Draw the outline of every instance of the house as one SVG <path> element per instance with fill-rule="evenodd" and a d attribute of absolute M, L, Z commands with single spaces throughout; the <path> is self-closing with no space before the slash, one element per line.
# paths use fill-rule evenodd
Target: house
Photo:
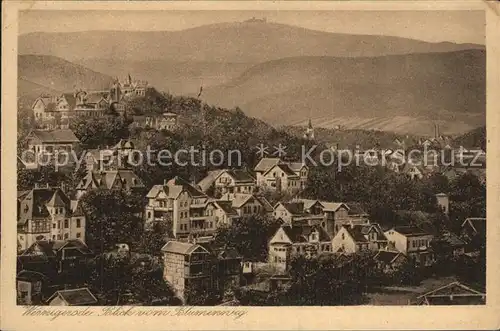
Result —
<path fill-rule="evenodd" d="M 119 161 L 119 167 L 120 165 L 122 167 L 139 160 L 133 158 L 136 156 L 134 155 L 135 147 L 134 143 L 130 140 L 124 139 L 120 139 L 120 141 L 114 146 L 111 149 L 114 153 Z"/>
<path fill-rule="evenodd" d="M 396 249 L 404 254 L 409 258 L 413 259 L 418 264 L 422 266 L 428 266 L 433 265 L 434 259 L 430 244 L 434 237 L 432 234 L 415 226 L 398 226 L 390 229 L 384 233 L 389 241 Z"/>
<path fill-rule="evenodd" d="M 162 247 L 164 271 L 164 279 L 173 287 L 176 294 L 183 302 L 188 303 L 193 298 L 189 297 L 203 291 L 214 290 L 218 292 L 222 295 L 232 288 L 239 287 L 241 275 L 241 264 L 242 258 L 233 248 L 223 247 L 214 247 L 209 244 L 198 244 L 187 242 L 169 241 Z"/>
<path fill-rule="evenodd" d="M 360 251 L 378 251 L 387 247 L 388 241 L 381 228 L 376 222 L 371 224 L 367 224 L 359 225 L 357 224 L 343 225 L 335 235 L 332 240 L 332 248 L 333 252 L 336 252 L 348 254 L 356 253 Z"/>
<path fill-rule="evenodd" d="M 294 192 L 305 188 L 309 172 L 308 166 L 301 162 L 285 162 L 278 158 L 262 158 L 255 167 L 254 170 L 256 177 L 257 186 L 278 190 Z"/>
<path fill-rule="evenodd" d="M 456 281 L 424 294 L 417 298 L 418 304 L 423 305 L 484 305 L 486 302 L 486 294 L 476 290 L 457 281 Z"/>
<path fill-rule="evenodd" d="M 210 171 L 205 178 L 200 181 L 197 185 L 205 193 L 213 188 L 217 194 L 234 193 L 239 193 L 250 194 L 254 193 L 256 186 L 255 178 L 246 170 L 238 169 L 225 169 L 221 170 Z"/>
<path fill-rule="evenodd" d="M 291 201 L 294 202 L 302 202 L 304 213 L 313 215 L 318 216 L 322 215 L 321 226 L 332 236 L 336 234 L 344 224 L 368 224 L 369 222 L 368 215 L 361 205 L 361 204 L 354 202 L 349 203 L 324 201 L 309 199 L 298 198 Z"/>
<path fill-rule="evenodd" d="M 234 220 L 240 217 L 237 210 L 233 206 L 232 201 L 218 200 L 208 202 L 204 213 L 208 216 L 213 217 L 213 223 L 215 228 L 223 226 L 230 226 Z"/>
<path fill-rule="evenodd" d="M 202 192 L 206 194 L 212 193 L 211 192 L 211 190 L 215 188 L 215 181 L 219 174 L 220 174 L 225 170 L 221 169 L 216 169 L 218 170 L 214 170 L 208 171 L 206 176 L 196 184 L 196 188 L 200 190 Z"/>
<path fill-rule="evenodd" d="M 242 273 L 241 266 L 242 261 L 242 257 L 234 248 L 226 247 L 220 248 L 212 248 L 212 253 L 216 256 L 217 270 L 217 278 L 218 284 L 216 286 L 219 290 L 221 294 L 223 294 L 232 289 L 239 287 Z"/>
<path fill-rule="evenodd" d="M 332 202 L 320 201 L 323 206 L 323 211 L 325 218 L 327 232 L 333 236 L 340 230 L 342 226 L 347 225 L 353 225 L 360 224 L 358 225 L 368 224 L 369 222 L 368 218 L 364 217 L 364 212 L 360 209 L 358 205 L 354 206 L 357 208 L 350 214 L 351 208 L 346 203 L 340 202 Z"/>
<path fill-rule="evenodd" d="M 274 189 L 280 191 L 286 191 L 295 192 L 300 190 L 300 177 L 293 171 L 290 168 L 287 164 L 277 164 L 262 174 L 263 182 L 261 182 L 261 186 L 268 188 Z"/>
<path fill-rule="evenodd" d="M 405 262 L 406 258 L 404 254 L 396 250 L 383 249 L 378 251 L 374 257 L 375 262 L 376 261 L 377 265 L 380 270 L 385 273 L 389 273 L 397 271 Z"/>
<path fill-rule="evenodd" d="M 109 91 L 91 91 L 77 90 L 73 95 L 74 100 L 74 104 L 69 105 L 72 109 L 74 114 L 78 116 L 95 118 L 99 117 L 103 117 L 109 113 L 110 107 Z M 65 93 L 61 99 L 67 100 L 71 98 L 73 104 L 73 101 L 69 93 Z M 62 102 L 63 106 L 66 103 Z"/>
<path fill-rule="evenodd" d="M 161 114 L 155 113 L 150 113 L 143 115 L 139 115 L 133 116 L 133 120 L 130 126 L 132 128 L 138 128 L 160 130 L 167 130 L 172 131 L 177 127 L 178 121 L 178 115 L 169 111 L 167 111 Z"/>
<path fill-rule="evenodd" d="M 324 214 L 318 214 L 308 213 L 305 207 L 305 202 L 301 201 L 293 201 L 291 202 L 278 202 L 274 207 L 273 218 L 281 220 L 284 224 L 293 225 L 317 225 L 321 224 L 321 225 L 326 231 L 326 224 L 324 221 Z M 309 210 L 314 207 L 310 206 Z"/>
<path fill-rule="evenodd" d="M 84 158 L 85 166 L 88 171 L 100 171 L 113 170 L 116 164 L 115 159 L 115 154 L 113 150 L 109 149 L 91 149 L 86 151 Z"/>
<path fill-rule="evenodd" d="M 281 270 L 286 270 L 290 262 L 290 258 L 294 254 L 304 255 L 308 257 L 312 257 L 324 252 L 331 252 L 331 238 L 321 226 L 315 225 L 311 226 L 307 225 L 296 226 L 284 224 L 278 229 L 269 242 L 268 262 Z"/>
<path fill-rule="evenodd" d="M 40 153 L 54 153 L 57 151 L 62 151 L 70 153 L 76 146 L 79 142 L 79 140 L 70 129 L 63 130 L 59 129 L 50 131 L 34 130 L 30 132 L 26 138 L 28 149 L 32 151 L 37 154 Z"/>
<path fill-rule="evenodd" d="M 303 162 L 288 162 L 287 164 L 292 171 L 299 177 L 300 181 L 300 189 L 305 189 L 306 187 L 309 174 L 309 167 Z"/>
<path fill-rule="evenodd" d="M 163 274 L 164 280 L 172 286 L 177 296 L 185 302 L 189 302 L 189 292 L 199 290 L 208 290 L 213 288 L 212 276 L 212 257 L 209 251 L 200 245 L 196 244 L 173 241 L 168 241 L 162 248 L 164 270 Z"/>
<path fill-rule="evenodd" d="M 81 241 L 77 239 L 71 239 L 69 240 L 39 240 L 34 243 L 18 256 L 18 268 L 22 270 L 27 270 L 41 273 L 49 278 L 51 282 L 66 284 L 84 281 L 86 273 L 86 264 L 89 259 L 93 257 L 92 251 Z"/>
<path fill-rule="evenodd" d="M 18 199 L 18 207 L 17 236 L 21 249 L 26 249 L 38 240 L 59 240 L 78 239 L 85 242 L 85 233 L 86 219 L 81 207 L 73 207 L 71 201 L 61 188 L 53 188 L 49 187 L 41 188 L 37 186 L 35 188 L 22 194 Z"/>
<path fill-rule="evenodd" d="M 466 245 L 466 251 L 469 252 L 476 251 L 480 248 L 485 246 L 486 242 L 486 218 L 473 217 L 465 219 L 461 226 L 461 238 L 465 241 Z"/>
<path fill-rule="evenodd" d="M 455 257 L 461 256 L 461 255 L 465 254 L 466 242 L 459 237 L 455 234 L 451 232 L 444 232 L 441 237 L 434 239 L 441 241 L 442 244 L 440 248 L 441 253 L 449 254 Z"/>
<path fill-rule="evenodd" d="M 117 170 L 89 171 L 76 187 L 76 198 L 79 199 L 86 193 L 95 189 L 117 190 L 136 191 L 140 191 L 145 188 L 145 186 L 142 181 L 132 170 L 126 169 L 119 169 Z"/>
<path fill-rule="evenodd" d="M 212 219 L 213 216 L 206 215 L 205 210 L 209 197 L 187 181 L 177 176 L 167 181 L 165 180 L 163 185 L 154 185 L 146 196 L 148 202 L 145 208 L 145 225 L 149 227 L 156 222 L 172 221 L 172 233 L 175 238 L 182 237 L 186 238 L 190 233 L 195 232 L 202 234 L 205 232 L 212 232 L 216 229 L 216 225 Z"/>
<path fill-rule="evenodd" d="M 255 215 L 268 215 L 272 212 L 272 208 L 269 203 L 265 197 L 252 194 L 234 193 L 236 194 L 226 193 L 217 201 L 231 201 L 233 207 L 236 211 L 239 217 L 243 217 Z"/>
<path fill-rule="evenodd" d="M 93 306 L 99 304 L 97 299 L 87 287 L 81 288 L 64 290 L 56 291 L 47 301 L 49 306 Z"/>
<path fill-rule="evenodd" d="M 32 271 L 26 270 L 22 270 L 17 274 L 16 278 L 17 300 L 17 305 L 41 305 L 43 298 L 43 291 L 44 283 L 47 282 L 47 277 L 43 274 L 39 272 Z"/>
<path fill-rule="evenodd" d="M 424 167 L 408 162 L 409 163 L 405 163 L 400 172 L 410 177 L 410 179 L 414 180 L 415 179 L 422 179 L 427 173 L 426 169 Z"/>

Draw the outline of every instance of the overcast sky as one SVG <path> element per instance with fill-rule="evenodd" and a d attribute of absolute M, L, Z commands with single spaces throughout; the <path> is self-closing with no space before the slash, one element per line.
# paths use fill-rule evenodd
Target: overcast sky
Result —
<path fill-rule="evenodd" d="M 268 21 L 299 26 L 311 29 L 331 32 L 361 34 L 397 36 L 433 42 L 448 41 L 460 43 L 485 43 L 485 20 L 483 11 L 299 11 L 132 11 L 67 11 L 40 10 L 20 12 L 19 23 L 19 33 L 40 32 L 63 32 L 97 30 L 136 30 L 143 31 L 180 30 L 213 23 L 242 21 L 254 17 L 266 17 Z"/>

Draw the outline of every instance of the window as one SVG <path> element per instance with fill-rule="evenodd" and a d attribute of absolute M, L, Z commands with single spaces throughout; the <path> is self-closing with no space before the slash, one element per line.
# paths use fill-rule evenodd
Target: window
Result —
<path fill-rule="evenodd" d="M 57 225 L 58 224 L 54 223 L 52 225 L 53 229 L 55 229 Z"/>
<path fill-rule="evenodd" d="M 64 222 L 64 228 L 69 228 L 69 223 L 67 219 L 65 219 Z"/>
<path fill-rule="evenodd" d="M 57 226 L 58 229 L 61 228 L 61 223 L 62 222 L 58 221 Z"/>
<path fill-rule="evenodd" d="M 345 240 L 345 235 L 343 232 L 341 236 L 342 240 Z"/>
<path fill-rule="evenodd" d="M 76 227 L 79 228 L 81 227 L 81 220 L 80 219 L 76 219 Z"/>
<path fill-rule="evenodd" d="M 66 233 L 64 235 L 64 239 L 68 239 L 69 235 L 70 234 Z"/>
<path fill-rule="evenodd" d="M 52 235 L 52 240 L 56 240 L 56 235 Z"/>
<path fill-rule="evenodd" d="M 62 236 L 61 238 L 61 235 L 57 235 L 57 240 L 61 240 Z"/>
<path fill-rule="evenodd" d="M 81 238 L 81 233 L 79 232 L 76 233 L 76 238 Z"/>

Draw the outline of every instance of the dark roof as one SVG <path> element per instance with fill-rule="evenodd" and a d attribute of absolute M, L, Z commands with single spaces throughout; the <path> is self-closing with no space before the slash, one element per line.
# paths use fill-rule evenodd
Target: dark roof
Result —
<path fill-rule="evenodd" d="M 242 259 L 242 256 L 238 253 L 236 249 L 232 248 L 221 248 L 214 251 L 217 253 L 217 258 L 220 259 Z"/>
<path fill-rule="evenodd" d="M 76 105 L 76 98 L 75 93 L 63 93 L 62 96 L 63 97 L 65 98 L 69 106 L 69 109 L 74 109 Z"/>
<path fill-rule="evenodd" d="M 307 167 L 305 163 L 301 162 L 290 162 L 286 164 L 288 164 L 289 168 L 295 172 L 296 172 L 300 171 L 303 167 Z"/>
<path fill-rule="evenodd" d="M 214 202 L 214 203 L 222 209 L 226 214 L 231 215 L 237 215 L 237 211 L 233 208 L 232 203 L 233 205 L 232 201 L 219 200 Z"/>
<path fill-rule="evenodd" d="M 255 179 L 248 171 L 240 169 L 232 169 L 230 170 L 226 170 L 226 174 L 227 172 L 230 176 L 234 178 L 236 182 L 253 182 Z"/>
<path fill-rule="evenodd" d="M 200 248 L 204 250 L 204 251 L 208 253 L 208 251 L 203 247 L 201 245 L 176 241 L 169 241 L 163 246 L 161 250 L 162 252 L 166 252 L 185 255 L 188 255 Z"/>
<path fill-rule="evenodd" d="M 398 251 L 380 250 L 374 257 L 375 260 L 383 262 L 387 264 L 394 262 L 394 261 L 398 256 L 402 254 Z"/>
<path fill-rule="evenodd" d="M 472 230 L 478 234 L 483 235 L 487 234 L 486 233 L 486 218 L 480 218 L 474 217 L 476 218 L 467 218 L 462 225 L 463 228 L 467 223 L 471 228 Z"/>
<path fill-rule="evenodd" d="M 307 225 L 299 226 L 294 226 L 284 225 L 281 227 L 290 240 L 294 243 L 308 242 L 308 237 L 312 232 L 316 230 L 319 236 L 319 241 L 322 242 L 330 241 L 331 239 L 330 237 L 322 227 L 318 226 L 311 226 Z"/>
<path fill-rule="evenodd" d="M 33 130 L 30 134 L 39 138 L 41 142 L 50 143 L 57 143 L 62 142 L 66 143 L 70 142 L 71 143 L 76 143 L 80 141 L 71 130 L 67 129 L 63 129 L 61 130 L 46 131 L 38 130 Z"/>
<path fill-rule="evenodd" d="M 295 172 L 286 164 L 278 164 L 277 166 L 288 176 L 297 176 Z"/>
<path fill-rule="evenodd" d="M 134 149 L 134 144 L 132 141 L 123 139 L 119 139 L 121 140 L 112 148 L 115 149 Z"/>
<path fill-rule="evenodd" d="M 304 202 L 300 201 L 301 202 L 281 202 L 281 203 L 287 211 L 294 215 L 300 215 L 304 214 Z"/>
<path fill-rule="evenodd" d="M 265 172 L 267 171 L 276 165 L 282 162 L 281 161 L 279 158 L 262 158 L 255 167 L 254 170 L 254 171 L 259 172 Z"/>
<path fill-rule="evenodd" d="M 207 173 L 207 174 L 201 181 L 197 183 L 197 187 L 203 192 L 207 192 L 209 189 L 214 183 L 216 179 L 223 171 L 224 170 L 212 170 Z"/>
<path fill-rule="evenodd" d="M 367 213 L 362 204 L 363 203 L 355 202 L 347 202 L 346 204 L 348 207 L 349 208 L 348 213 L 350 215 L 367 215 Z"/>
<path fill-rule="evenodd" d="M 131 170 L 127 169 L 117 169 L 119 170 L 98 171 L 94 171 L 88 172 L 86 176 L 82 180 L 79 184 L 77 188 L 82 189 L 86 189 L 93 184 L 96 188 L 113 189 L 117 184 L 119 188 L 123 186 L 127 188 L 143 188 L 144 186 L 141 179 Z"/>
<path fill-rule="evenodd" d="M 44 218 L 49 216 L 48 206 L 66 207 L 68 212 L 70 212 L 70 200 L 62 190 L 58 188 L 36 188 L 23 195 L 24 198 L 21 200 L 18 219 L 18 224 L 24 224 L 28 219 L 39 218 Z"/>
<path fill-rule="evenodd" d="M 47 278 L 48 277 L 43 274 L 38 272 L 27 270 L 22 270 L 17 274 L 16 279 L 18 280 L 27 281 L 31 281 L 29 282 L 35 281 L 46 280 Z"/>
<path fill-rule="evenodd" d="M 369 240 L 367 240 L 362 232 L 362 226 L 357 226 L 343 225 L 343 226 L 355 242 L 366 242 Z"/>
<path fill-rule="evenodd" d="M 393 230 L 397 232 L 406 236 L 414 236 L 429 235 L 430 233 L 416 226 L 398 226 L 393 228 Z"/>
<path fill-rule="evenodd" d="M 461 239 L 455 234 L 450 232 L 446 233 L 445 233 L 442 238 L 446 243 L 453 247 L 460 247 L 465 245 L 465 242 Z"/>
<path fill-rule="evenodd" d="M 428 304 L 435 305 L 458 305 L 481 304 L 485 304 L 486 295 L 485 293 L 478 291 L 457 281 L 455 281 L 446 285 L 424 294 L 418 297 L 418 299 L 425 300 Z"/>
<path fill-rule="evenodd" d="M 98 301 L 94 295 L 90 291 L 88 288 L 80 288 L 78 289 L 62 290 L 56 292 L 50 297 L 48 301 L 52 301 L 55 297 L 59 297 L 64 301 L 70 306 L 78 306 L 93 305 L 97 303 Z"/>
<path fill-rule="evenodd" d="M 41 240 L 37 241 L 30 246 L 23 254 L 28 256 L 33 251 L 35 246 L 39 247 L 42 252 L 48 257 L 53 257 L 58 253 L 56 252 L 63 248 L 67 249 L 70 248 L 74 248 L 78 250 L 83 254 L 92 254 L 92 252 L 85 243 L 78 239 L 70 239 L 68 240 L 51 240 L 49 241 L 45 240 Z"/>

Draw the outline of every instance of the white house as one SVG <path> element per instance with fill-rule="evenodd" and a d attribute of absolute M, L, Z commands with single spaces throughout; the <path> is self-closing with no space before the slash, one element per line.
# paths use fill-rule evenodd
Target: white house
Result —
<path fill-rule="evenodd" d="M 433 235 L 415 226 L 401 226 L 397 227 L 393 227 L 384 233 L 391 244 L 399 251 L 406 255 L 407 257 L 412 258 L 419 264 L 425 266 L 430 266 L 433 262 L 434 258 L 430 248 L 430 244 L 434 237 Z"/>

